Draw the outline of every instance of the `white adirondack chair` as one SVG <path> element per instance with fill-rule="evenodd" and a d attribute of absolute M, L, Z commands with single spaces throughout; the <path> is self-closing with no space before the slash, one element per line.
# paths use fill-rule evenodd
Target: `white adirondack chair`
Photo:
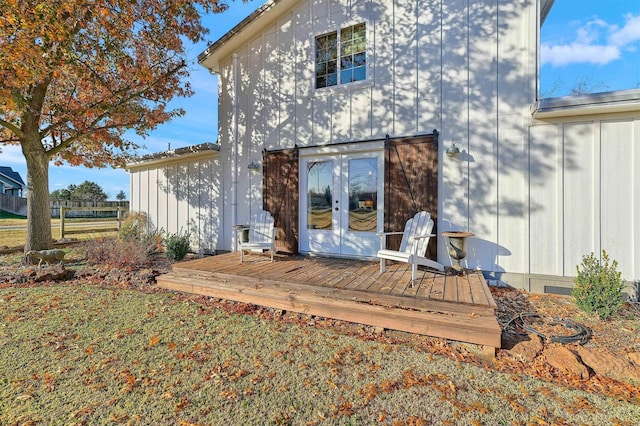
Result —
<path fill-rule="evenodd" d="M 271 250 L 271 262 L 274 261 L 276 229 L 274 226 L 274 219 L 268 211 L 261 210 L 253 215 L 249 227 L 240 227 L 236 229 L 238 245 L 241 263 L 243 262 L 244 252 L 254 250 Z M 242 242 L 241 234 L 248 228 L 248 241 Z"/>
<path fill-rule="evenodd" d="M 425 257 L 429 239 L 436 235 L 431 233 L 434 223 L 428 212 L 424 211 L 417 213 L 414 217 L 408 220 L 406 224 L 403 232 L 395 232 L 379 233 L 381 242 L 380 249 L 377 253 L 377 257 L 380 258 L 380 274 L 384 273 L 385 269 L 385 260 L 389 260 L 411 264 L 412 276 L 411 285 L 417 279 L 417 266 L 420 265 L 430 267 L 444 272 L 444 265 Z M 403 234 L 401 244 L 398 250 L 390 250 L 386 249 L 386 237 L 389 235 L 398 235 Z"/>

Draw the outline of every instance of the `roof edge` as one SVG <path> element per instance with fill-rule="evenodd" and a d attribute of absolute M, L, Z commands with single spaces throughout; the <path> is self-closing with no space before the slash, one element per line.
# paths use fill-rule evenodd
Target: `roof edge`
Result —
<path fill-rule="evenodd" d="M 198 63 L 214 74 L 219 71 L 219 60 L 227 56 L 236 46 L 235 40 L 237 36 L 251 26 L 257 24 L 255 31 L 256 32 L 265 27 L 277 18 L 278 14 L 269 13 L 275 9 L 280 10 L 286 10 L 300 0 L 268 0 L 262 5 L 220 38 L 207 47 L 203 52 L 198 55 Z"/>
<path fill-rule="evenodd" d="M 5 174 L 0 172 L 1 177 L 2 176 L 21 187 L 25 188 L 25 184 L 20 182 L 13 178 Z"/>
<path fill-rule="evenodd" d="M 14 182 L 23 188 L 27 186 L 26 185 L 22 179 L 22 178 L 18 172 L 14 171 L 11 167 L 7 166 L 0 166 L 0 175 L 4 176 L 5 178 Z"/>
<path fill-rule="evenodd" d="M 221 37 L 206 48 L 203 52 L 198 55 L 198 62 L 201 63 L 216 50 L 221 45 L 238 33 L 255 19 L 273 6 L 273 5 L 280 0 L 271 0 L 264 3 L 264 4 L 254 11 Z"/>
<path fill-rule="evenodd" d="M 189 146 L 142 156 L 129 163 L 127 163 L 125 168 L 128 170 L 146 167 L 150 165 L 174 162 L 180 160 L 210 157 L 214 157 L 219 155 L 220 145 L 216 143 L 207 142 L 201 144 Z"/>
<path fill-rule="evenodd" d="M 632 89 L 575 96 L 566 96 L 554 98 L 541 99 L 531 106 L 531 115 L 535 118 L 548 118 L 570 116 L 611 113 L 640 111 L 640 89 Z"/>
<path fill-rule="evenodd" d="M 540 0 L 541 4 L 540 9 L 540 26 L 541 28 L 546 19 L 554 4 L 555 0 Z"/>

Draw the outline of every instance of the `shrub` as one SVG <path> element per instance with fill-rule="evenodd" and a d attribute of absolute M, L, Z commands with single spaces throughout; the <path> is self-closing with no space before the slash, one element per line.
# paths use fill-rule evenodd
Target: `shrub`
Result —
<path fill-rule="evenodd" d="M 136 240 L 141 238 L 147 229 L 148 221 L 146 213 L 142 212 L 128 212 L 121 225 L 119 233 L 119 238 L 122 240 Z"/>
<path fill-rule="evenodd" d="M 597 260 L 592 252 L 589 256 L 583 256 L 582 264 L 577 266 L 577 276 L 574 281 L 574 286 L 572 295 L 578 307 L 588 313 L 597 313 L 601 319 L 607 319 L 617 314 L 623 303 L 623 297 L 622 292 L 624 285 L 621 279 L 621 273 L 617 271 L 618 262 L 614 260 L 610 265 L 608 254 L 603 249 L 602 254 L 602 261 Z"/>
<path fill-rule="evenodd" d="M 168 234 L 165 240 L 166 254 L 167 257 L 170 261 L 175 262 L 182 260 L 186 256 L 190 249 L 190 245 L 189 241 L 190 235 L 189 233 L 182 234 L 181 232 L 177 234 Z"/>
<path fill-rule="evenodd" d="M 161 240 L 151 236 L 147 236 L 139 239 L 127 239 L 105 238 L 87 241 L 85 245 L 88 264 L 113 268 L 124 269 L 137 269 L 150 267 L 155 263 L 162 251 L 162 247 Z"/>

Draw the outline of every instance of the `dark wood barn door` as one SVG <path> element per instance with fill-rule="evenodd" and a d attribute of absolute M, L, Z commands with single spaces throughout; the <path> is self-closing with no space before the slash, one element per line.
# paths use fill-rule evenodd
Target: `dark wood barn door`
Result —
<path fill-rule="evenodd" d="M 274 218 L 278 232 L 276 242 L 277 251 L 294 254 L 298 254 L 298 228 L 299 206 L 299 189 L 298 156 L 295 150 L 265 152 L 263 166 L 263 209 L 270 212 Z"/>
<path fill-rule="evenodd" d="M 424 210 L 430 213 L 435 223 L 433 234 L 437 232 L 438 204 L 438 140 L 436 134 L 411 138 L 393 139 L 388 140 L 386 144 L 385 163 L 385 220 L 384 227 L 386 232 L 402 231 L 407 220 L 414 216 L 416 212 Z M 437 260 L 437 238 L 430 238 L 426 257 Z M 396 249 L 400 246 L 401 237 L 390 237 L 387 243 L 389 248 Z"/>

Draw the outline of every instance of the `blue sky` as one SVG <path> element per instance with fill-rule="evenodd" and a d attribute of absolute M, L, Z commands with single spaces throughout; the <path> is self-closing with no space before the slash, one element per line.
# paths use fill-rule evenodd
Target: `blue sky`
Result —
<path fill-rule="evenodd" d="M 541 92 L 543 96 L 561 96 L 569 93 L 578 86 L 597 92 L 636 88 L 640 88 L 640 0 L 557 0 L 541 31 Z M 197 56 L 206 48 L 207 42 L 188 48 L 188 59 L 191 66 L 191 84 L 196 94 L 190 98 L 173 100 L 172 106 L 185 108 L 186 115 L 159 127 L 144 140 L 140 140 L 134 135 L 133 139 L 146 147 L 139 154 L 159 152 L 167 149 L 169 144 L 174 148 L 215 141 L 217 137 L 217 78 L 197 64 Z M 70 184 L 78 184 L 88 180 L 99 183 L 112 200 L 121 189 L 129 196 L 129 176 L 124 170 L 104 169 L 88 169 L 81 167 L 61 166 L 57 167 L 52 165 L 50 169 L 50 190 L 65 188 Z M 229 1 L 230 8 L 224 13 L 205 17 L 205 24 L 211 31 L 207 37 L 209 41 L 215 41 L 262 4 L 264 0 L 244 2 Z M 0 165 L 13 167 L 26 180 L 26 167 L 19 147 L 5 147 L 0 154 Z"/>
<path fill-rule="evenodd" d="M 541 93 L 543 97 L 567 96 L 573 88 L 583 87 L 592 92 L 602 92 L 627 89 L 640 88 L 640 0 L 556 0 L 554 5 L 541 30 Z"/>

